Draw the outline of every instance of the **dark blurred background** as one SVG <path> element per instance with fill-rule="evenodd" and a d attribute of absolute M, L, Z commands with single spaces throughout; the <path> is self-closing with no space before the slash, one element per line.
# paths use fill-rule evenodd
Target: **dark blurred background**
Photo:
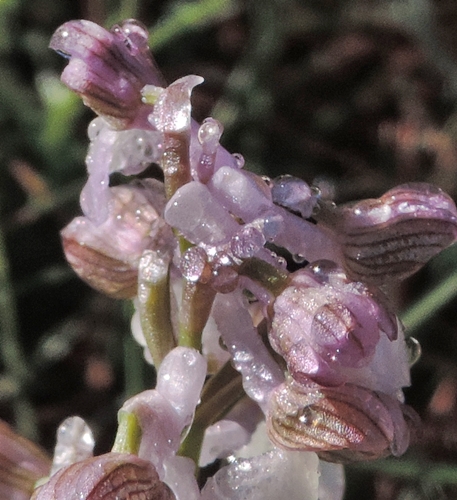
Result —
<path fill-rule="evenodd" d="M 85 417 L 96 433 L 98 451 L 107 451 L 113 441 L 117 410 L 125 397 L 153 384 L 153 370 L 142 361 L 141 351 L 129 336 L 129 305 L 103 297 L 79 281 L 64 261 L 58 231 L 79 213 L 78 196 L 85 179 L 86 128 L 93 115 L 58 80 L 65 62 L 47 47 L 53 31 L 63 22 L 80 17 L 108 26 L 134 16 L 149 27 L 154 54 L 168 82 L 191 72 L 205 77 L 205 83 L 194 90 L 194 116 L 200 120 L 211 114 L 225 125 L 223 143 L 230 151 L 242 153 L 249 169 L 271 176 L 289 173 L 316 184 L 339 202 L 378 196 L 396 184 L 417 181 L 433 182 L 457 199 L 457 2 L 453 0 L 178 0 L 58 0 L 0 0 L 0 223 L 0 416 L 51 451 L 56 427 L 67 416 L 75 414 Z M 413 386 L 406 391 L 408 403 L 420 414 L 423 424 L 408 453 L 400 458 L 347 467 L 347 499 L 407 500 L 457 499 L 457 248 L 450 248 L 397 289 L 389 292 L 397 304 L 409 333 L 422 343 L 422 356 L 412 369 Z"/>

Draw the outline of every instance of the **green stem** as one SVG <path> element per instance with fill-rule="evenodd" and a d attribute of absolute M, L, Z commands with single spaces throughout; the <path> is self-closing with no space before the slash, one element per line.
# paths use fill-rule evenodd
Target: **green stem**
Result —
<path fill-rule="evenodd" d="M 138 304 L 142 329 L 147 345 L 152 357 L 156 370 L 159 366 L 164 358 L 176 345 L 171 321 L 169 281 L 168 267 L 162 266 L 157 266 L 152 273 L 160 273 L 161 275 L 155 274 L 153 279 L 146 279 L 147 271 L 143 277 L 142 266 L 140 262 L 140 265 Z"/>
<path fill-rule="evenodd" d="M 138 454 L 141 441 L 141 436 L 142 434 L 139 422 L 135 414 L 120 410 L 118 414 L 118 428 L 114 444 L 112 450 L 113 452 L 122 453 Z"/>
<path fill-rule="evenodd" d="M 208 320 L 211 310 L 215 295 L 215 292 L 209 285 L 201 283 L 195 283 L 184 280 L 184 285 L 179 320 L 179 337 L 178 344 L 182 346 L 192 347 L 198 350 L 201 350 L 201 338 L 203 330 Z"/>
<path fill-rule="evenodd" d="M 418 329 L 444 306 L 457 296 L 457 272 L 453 272 L 448 278 L 441 282 L 428 292 L 414 304 L 407 309 L 401 316 L 401 319 L 406 328 L 409 336 Z"/>
<path fill-rule="evenodd" d="M 123 339 L 124 371 L 124 397 L 127 399 L 140 392 L 145 390 L 144 373 L 144 362 L 142 362 L 142 349 L 133 338 L 130 332 L 127 332 Z"/>
<path fill-rule="evenodd" d="M 239 274 L 247 277 L 254 281 L 256 281 L 275 296 L 279 295 L 289 283 L 289 274 L 286 270 L 281 270 L 270 264 L 260 259 L 252 258 L 253 259 L 248 259 L 242 263 L 238 270 Z"/>
<path fill-rule="evenodd" d="M 38 436 L 34 409 L 31 403 L 26 396 L 26 387 L 30 379 L 29 369 L 25 360 L 25 356 L 20 343 L 16 307 L 13 287 L 10 278 L 9 264 L 2 227 L 0 230 L 0 329 L 1 333 L 0 354 L 6 370 L 16 382 L 18 388 L 18 392 L 14 399 L 14 412 L 16 425 L 19 433 L 35 441 Z"/>

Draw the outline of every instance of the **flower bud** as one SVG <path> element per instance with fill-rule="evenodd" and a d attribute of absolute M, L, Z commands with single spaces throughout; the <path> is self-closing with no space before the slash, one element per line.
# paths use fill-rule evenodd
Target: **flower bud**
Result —
<path fill-rule="evenodd" d="M 139 498 L 146 500 L 174 500 L 175 496 L 168 487 L 161 481 L 153 465 L 148 461 L 139 458 L 135 455 L 111 452 L 104 455 L 87 459 L 60 470 L 50 478 L 48 482 L 37 489 L 32 497 L 32 500 L 52 500 L 56 499 L 77 500 L 131 500 Z"/>
<path fill-rule="evenodd" d="M 304 451 L 314 451 L 327 461 L 346 462 L 380 458 L 391 454 L 398 456 L 404 453 L 409 445 L 410 430 L 404 414 L 411 415 L 412 411 L 390 396 L 358 386 L 350 384 L 337 388 L 325 388 L 314 384 L 302 385 L 292 380 L 288 380 L 273 393 L 267 418 L 267 428 L 270 437 L 275 444 L 286 449 Z"/>
<path fill-rule="evenodd" d="M 129 298 L 135 296 L 137 292 L 138 263 L 144 250 L 148 249 L 166 252 L 171 248 L 173 238 L 171 229 L 159 215 L 160 205 L 152 189 L 157 182 L 151 181 L 154 186 L 120 186 L 110 188 L 111 197 L 109 209 L 109 218 L 98 227 L 86 217 L 76 217 L 62 232 L 63 246 L 66 258 L 77 274 L 92 287 L 114 298 Z"/>
<path fill-rule="evenodd" d="M 269 336 L 272 346 L 286 361 L 289 370 L 293 378 L 300 381 L 306 381 L 310 378 L 323 385 L 338 385 L 347 381 L 341 372 L 341 367 L 359 368 L 367 365 L 373 357 L 382 331 L 391 341 L 397 337 L 397 326 L 395 317 L 388 309 L 380 292 L 370 288 L 361 283 L 350 281 L 337 265 L 329 261 L 318 261 L 292 274 L 290 283 L 277 298 L 274 304 L 274 314 Z"/>
<path fill-rule="evenodd" d="M 367 199 L 339 209 L 336 230 L 340 233 L 346 269 L 352 278 L 379 284 L 396 279 L 404 279 L 418 270 L 430 259 L 457 239 L 457 210 L 451 198 L 438 188 L 424 183 L 413 183 L 395 187 L 378 199 Z"/>
<path fill-rule="evenodd" d="M 142 103 L 141 89 L 147 84 L 159 85 L 162 79 L 148 50 L 148 34 L 146 28 L 136 21 L 130 20 L 114 26 L 110 32 L 90 21 L 81 20 L 67 22 L 57 29 L 51 40 L 50 47 L 71 60 L 62 74 L 62 81 L 72 90 L 81 95 L 84 103 L 104 118 L 116 129 L 125 129 L 141 123 L 142 128 L 148 128 L 147 115 L 151 111 L 151 107 Z"/>

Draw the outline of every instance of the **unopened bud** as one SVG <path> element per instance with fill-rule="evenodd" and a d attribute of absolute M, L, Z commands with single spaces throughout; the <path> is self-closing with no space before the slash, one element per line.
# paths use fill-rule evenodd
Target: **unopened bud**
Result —
<path fill-rule="evenodd" d="M 84 20 L 67 22 L 56 30 L 51 40 L 50 47 L 71 60 L 62 74 L 62 81 L 72 90 L 81 95 L 84 103 L 105 119 L 116 129 L 124 129 L 130 127 L 142 117 L 144 121 L 143 125 L 147 125 L 146 117 L 152 108 L 142 103 L 141 89 L 147 84 L 159 84 L 162 77 L 156 68 L 147 46 L 148 36 L 146 28 L 136 21 L 126 21 L 108 31 L 92 22 Z M 145 112 L 140 112 L 143 107 Z"/>
<path fill-rule="evenodd" d="M 457 237 L 457 209 L 451 198 L 438 188 L 424 183 L 414 183 L 399 186 L 387 192 L 380 199 L 368 199 L 337 209 L 336 216 L 339 222 L 334 226 L 340 234 L 345 262 L 345 266 L 349 274 L 355 279 L 380 284 L 396 279 L 404 279 L 418 270 L 430 259 L 455 241 Z"/>
<path fill-rule="evenodd" d="M 290 380 L 278 388 L 272 397 L 267 418 L 267 428 L 270 437 L 275 444 L 286 449 L 301 451 L 315 451 L 327 461 L 346 462 L 375 459 L 392 454 L 398 456 L 404 453 L 409 445 L 410 429 L 404 415 L 413 412 L 398 401 L 386 395 L 358 386 L 350 384 L 334 389 L 321 387 L 315 384 L 302 385 Z"/>
<path fill-rule="evenodd" d="M 135 455 L 111 452 L 103 455 L 87 459 L 62 469 L 52 476 L 49 481 L 37 489 L 32 497 L 32 500 L 52 500 L 56 499 L 77 500 L 115 500 L 120 499 L 127 500 L 139 498 L 146 500 L 174 500 L 175 496 L 168 487 L 160 479 L 153 465 L 148 461 L 139 458 Z"/>
<path fill-rule="evenodd" d="M 359 368 L 365 366 L 371 361 L 382 332 L 392 341 L 397 337 L 397 325 L 395 317 L 389 310 L 381 293 L 359 282 L 353 282 L 347 278 L 343 270 L 332 262 L 323 260 L 314 263 L 292 274 L 289 284 L 277 298 L 274 304 L 274 316 L 269 336 L 272 346 L 285 360 L 293 378 L 300 381 L 311 379 L 323 385 L 339 385 L 347 381 L 341 371 L 341 367 Z"/>

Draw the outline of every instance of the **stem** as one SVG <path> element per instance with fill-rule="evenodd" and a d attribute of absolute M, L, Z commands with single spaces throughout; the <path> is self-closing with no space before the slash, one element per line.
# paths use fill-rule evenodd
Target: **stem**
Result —
<path fill-rule="evenodd" d="M 142 257 L 139 268 L 140 272 L 139 279 L 139 289 L 138 300 L 141 325 L 146 342 L 157 370 L 164 358 L 176 345 L 171 320 L 168 263 L 161 262 L 151 253 L 151 255 L 147 254 Z M 152 274 L 148 280 L 148 274 Z"/>
<path fill-rule="evenodd" d="M 243 389 L 241 376 L 231 365 L 229 361 L 212 377 L 207 381 L 202 392 L 201 403 L 197 408 L 192 426 L 180 449 L 179 454 L 193 459 L 198 466 L 201 448 L 206 428 L 224 417 L 236 403 L 246 395 Z"/>
<path fill-rule="evenodd" d="M 201 338 L 203 330 L 208 320 L 215 296 L 215 292 L 208 284 L 196 283 L 184 280 L 184 284 L 179 321 L 179 339 L 178 344 L 182 346 L 192 347 L 198 350 L 201 350 Z"/>
<path fill-rule="evenodd" d="M 167 199 L 170 199 L 178 188 L 191 181 L 190 165 L 189 158 L 189 134 L 187 131 L 183 133 L 174 133 L 166 132 L 164 135 L 164 152 L 161 160 L 161 164 L 164 174 L 164 180 Z"/>
<path fill-rule="evenodd" d="M 448 278 L 441 282 L 428 292 L 414 304 L 407 309 L 401 316 L 401 319 L 404 324 L 409 335 L 418 329 L 444 306 L 457 296 L 457 272 L 453 272 Z"/>
<path fill-rule="evenodd" d="M 138 454 L 141 441 L 141 436 L 142 434 L 140 425 L 135 414 L 120 410 L 118 414 L 118 428 L 114 444 L 112 450 L 113 452 L 122 453 Z"/>
<path fill-rule="evenodd" d="M 19 433 L 35 441 L 38 436 L 34 409 L 31 403 L 27 398 L 25 388 L 30 378 L 29 369 L 25 360 L 25 356 L 20 343 L 19 336 L 19 331 L 17 321 L 17 314 L 13 287 L 10 278 L 9 264 L 2 227 L 0 230 L 0 328 L 2 340 L 0 344 L 0 355 L 7 371 L 16 382 L 18 389 L 17 395 L 14 398 L 14 412 L 16 425 Z"/>
<path fill-rule="evenodd" d="M 240 275 L 243 275 L 258 283 L 271 293 L 276 297 L 285 289 L 289 281 L 289 274 L 286 270 L 281 270 L 274 266 L 260 259 L 252 258 L 253 259 L 248 259 L 241 264 L 238 271 Z"/>

